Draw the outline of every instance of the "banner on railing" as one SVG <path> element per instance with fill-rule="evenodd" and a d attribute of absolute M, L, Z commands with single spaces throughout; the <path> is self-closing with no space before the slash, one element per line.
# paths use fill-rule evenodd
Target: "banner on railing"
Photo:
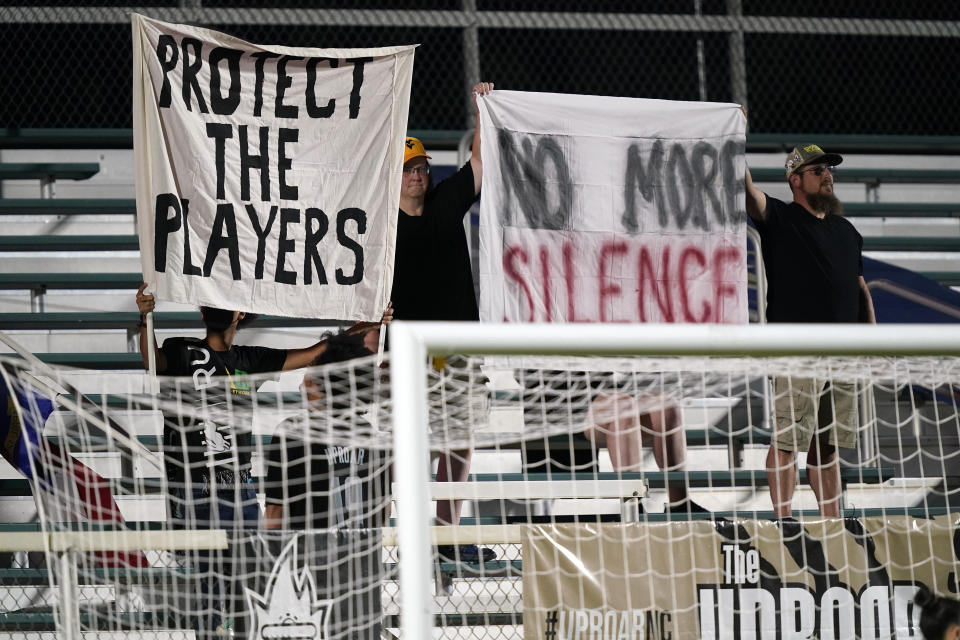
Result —
<path fill-rule="evenodd" d="M 956 581 L 953 536 L 958 524 L 955 514 L 929 519 L 915 519 L 909 516 L 791 521 L 683 521 L 643 524 L 546 525 L 525 527 L 523 542 L 524 637 L 528 640 L 586 640 L 611 638 L 677 640 L 734 638 L 896 638 L 919 637 L 919 608 L 911 604 L 919 583 L 945 594 Z"/>
<path fill-rule="evenodd" d="M 302 317 L 379 320 L 391 289 L 398 203 L 414 51 L 415 45 L 370 49 L 320 49 L 254 45 L 212 30 L 161 22 L 133 14 L 134 124 L 137 210 L 143 272 L 158 299 L 230 309 Z"/>
<path fill-rule="evenodd" d="M 744 174 L 745 120 L 737 105 L 500 91 L 479 100 L 484 171 L 481 211 L 481 319 L 490 322 L 708 322 L 741 323 L 747 322 Z"/>

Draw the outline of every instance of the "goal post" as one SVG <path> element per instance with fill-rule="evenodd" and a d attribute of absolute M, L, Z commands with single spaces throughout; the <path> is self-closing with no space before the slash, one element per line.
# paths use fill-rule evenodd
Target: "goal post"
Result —
<path fill-rule="evenodd" d="M 399 630 L 404 638 L 519 640 L 582 640 L 643 637 L 718 640 L 729 629 L 755 630 L 755 637 L 808 637 L 817 624 L 821 637 L 916 635 L 915 610 L 908 605 L 917 584 L 947 592 L 960 574 L 960 549 L 951 542 L 960 527 L 960 408 L 960 331 L 951 326 L 775 325 L 500 325 L 397 322 L 391 325 L 391 350 L 383 367 L 368 350 L 348 354 L 348 337 L 338 338 L 341 359 L 296 372 L 160 378 L 155 388 L 144 374 L 41 367 L 35 363 L 0 357 L 0 371 L 19 420 L 0 442 L 19 440 L 25 449 L 3 451 L 13 473 L 1 479 L 0 572 L 0 631 L 54 631 L 96 638 L 123 631 L 159 637 L 237 638 L 302 637 L 322 628 L 324 640 L 375 640 Z M 821 464 L 797 443 L 789 460 L 769 462 L 785 416 L 815 398 L 825 419 L 813 428 L 831 436 L 846 421 L 857 430 L 854 446 Z M 823 502 L 812 485 L 834 470 L 841 490 Z M 463 505 L 462 519 L 441 516 L 441 506 Z M 860 412 L 842 422 L 838 396 Z M 793 503 L 771 489 L 796 483 Z M 793 505 L 796 520 L 774 512 L 775 505 Z M 818 515 L 828 502 L 842 518 Z"/>
<path fill-rule="evenodd" d="M 427 396 L 423 382 L 426 378 L 428 356 L 442 357 L 457 354 L 484 356 L 676 356 L 765 358 L 791 356 L 833 357 L 912 357 L 955 358 L 960 355 L 960 327 L 945 325 L 822 325 L 816 324 L 720 325 L 526 324 L 521 325 L 395 321 L 390 327 L 394 437 L 398 455 L 395 486 L 400 497 L 400 530 L 398 539 L 404 607 L 401 615 L 403 638 L 429 638 L 433 622 L 431 613 L 430 522 L 426 510 L 429 498 L 424 484 L 423 464 L 426 452 L 417 448 L 426 446 Z"/>

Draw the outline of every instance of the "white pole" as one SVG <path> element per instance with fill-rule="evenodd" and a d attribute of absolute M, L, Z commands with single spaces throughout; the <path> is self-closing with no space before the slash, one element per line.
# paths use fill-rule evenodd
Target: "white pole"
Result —
<path fill-rule="evenodd" d="M 79 584 L 74 552 L 68 549 L 60 552 L 57 557 L 59 583 L 58 587 L 60 598 L 59 606 L 60 624 L 59 630 L 69 640 L 82 640 L 78 599 L 79 591 Z"/>
<path fill-rule="evenodd" d="M 155 347 L 154 322 L 153 310 L 146 314 L 146 325 L 148 348 L 148 369 L 151 382 L 151 386 L 153 386 L 157 375 Z"/>
<path fill-rule="evenodd" d="M 578 324 L 574 335 L 567 324 L 503 324 L 420 322 L 406 324 L 407 330 L 414 331 L 429 355 L 442 356 L 456 353 L 518 355 L 562 354 L 566 355 L 601 356 L 633 355 L 748 356 L 757 357 L 801 355 L 960 356 L 960 326 L 939 324 L 776 324 L 756 325 L 682 324 Z"/>
<path fill-rule="evenodd" d="M 427 431 L 428 427 L 426 404 L 426 352 L 415 326 L 403 321 L 397 321 L 390 324 L 391 340 L 391 391 L 394 421 L 394 463 L 396 474 L 396 496 L 398 511 L 398 543 L 401 595 L 401 629 L 403 638 L 409 640 L 425 640 L 432 637 L 431 586 L 431 537 L 427 475 L 429 460 Z"/>

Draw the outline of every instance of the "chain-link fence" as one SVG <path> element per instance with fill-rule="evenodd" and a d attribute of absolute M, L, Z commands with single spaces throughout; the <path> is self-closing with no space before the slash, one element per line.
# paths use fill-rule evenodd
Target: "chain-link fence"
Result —
<path fill-rule="evenodd" d="M 168 0 L 138 10 L 158 19 L 208 26 L 254 42 L 323 47 L 355 47 L 418 43 L 409 128 L 454 131 L 467 127 L 467 89 L 481 77 L 509 89 L 688 100 L 733 101 L 749 104 L 753 132 L 960 135 L 955 106 L 960 100 L 953 62 L 960 58 L 960 4 L 951 0 L 850 0 L 845 2 L 769 0 L 619 0 L 515 2 L 511 0 L 336 0 L 314 3 L 303 0 Z M 0 6 L 0 87 L 0 127 L 131 127 L 130 28 L 126 3 L 86 0 L 67 7 L 44 3 Z"/>

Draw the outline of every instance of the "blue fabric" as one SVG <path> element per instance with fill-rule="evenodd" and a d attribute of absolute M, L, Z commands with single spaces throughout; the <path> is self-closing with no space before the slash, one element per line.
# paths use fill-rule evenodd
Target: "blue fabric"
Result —
<path fill-rule="evenodd" d="M 210 485 L 206 483 L 194 483 L 189 501 L 185 499 L 185 490 L 182 486 L 174 488 L 170 497 L 171 505 L 171 520 L 175 526 L 196 529 L 212 528 L 217 529 L 258 529 L 260 510 L 255 491 L 251 483 L 241 487 L 237 491 L 233 485 L 218 487 L 215 497 L 211 498 Z M 237 497 L 241 498 L 239 506 L 235 501 Z"/>
<path fill-rule="evenodd" d="M 864 280 L 869 284 L 876 280 L 886 280 L 960 311 L 960 293 L 938 283 L 918 273 L 883 262 L 863 257 Z M 957 318 L 904 298 L 893 293 L 876 288 L 871 291 L 878 323 L 958 323 Z"/>
<path fill-rule="evenodd" d="M 201 640 L 224 637 L 221 627 L 228 627 L 241 637 L 246 637 L 245 630 L 248 618 L 242 586 L 252 570 L 247 566 L 257 555 L 249 548 L 251 532 L 259 528 L 260 510 L 253 484 L 248 482 L 238 488 L 233 484 L 219 485 L 212 495 L 208 483 L 192 483 L 188 499 L 186 487 L 174 487 L 168 497 L 170 504 L 170 520 L 175 528 L 198 529 L 226 529 L 229 547 L 222 551 L 196 550 L 187 553 L 181 560 L 199 574 L 200 595 L 194 599 L 192 612 L 188 615 L 189 625 Z"/>
<path fill-rule="evenodd" d="M 27 387 L 15 392 L 11 391 L 5 382 L 0 387 L 0 452 L 7 461 L 29 479 L 33 476 L 33 461 L 36 457 L 44 424 L 55 408 L 52 400 Z M 17 411 L 17 404 L 20 407 L 23 421 Z"/>

